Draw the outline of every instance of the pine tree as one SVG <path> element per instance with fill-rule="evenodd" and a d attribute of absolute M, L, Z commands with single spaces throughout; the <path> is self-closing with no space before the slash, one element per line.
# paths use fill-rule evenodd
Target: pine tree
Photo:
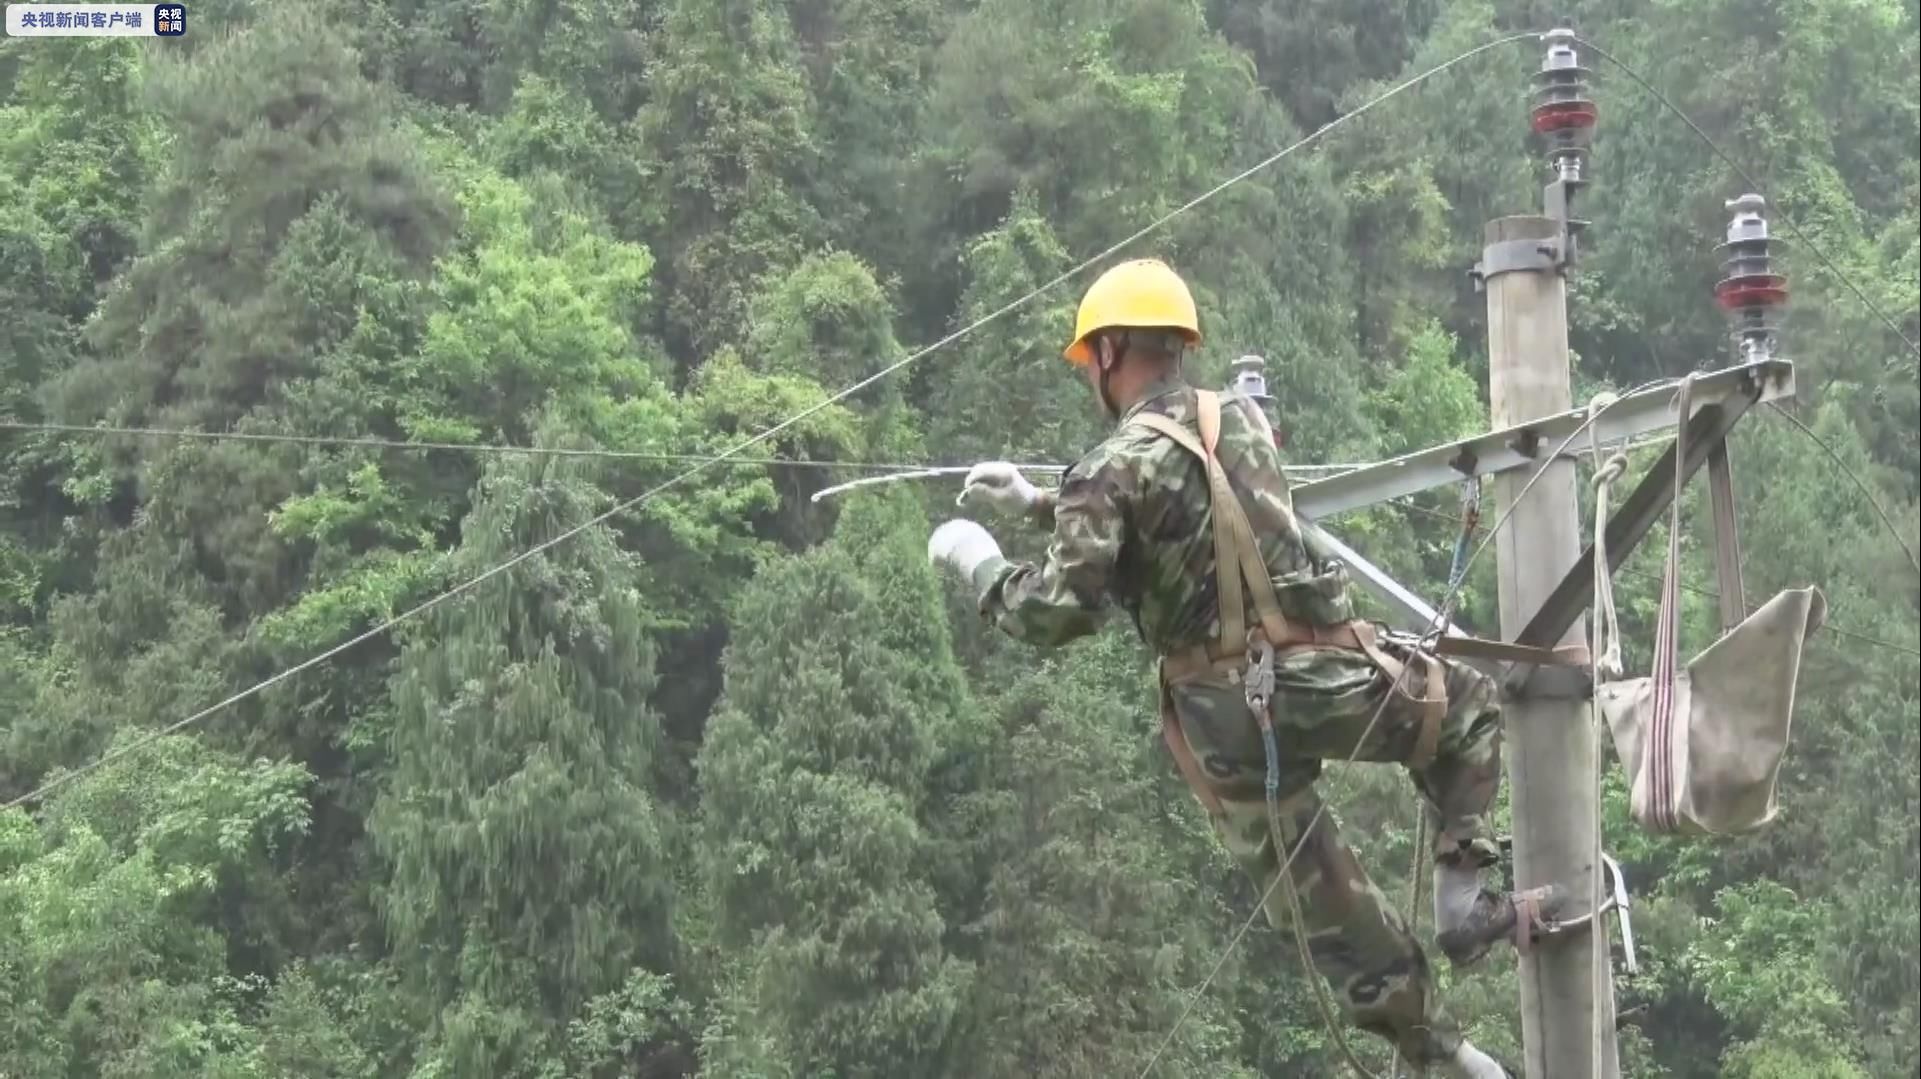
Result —
<path fill-rule="evenodd" d="M 1030 669 L 1013 678 L 995 703 L 998 727 L 979 767 L 982 788 L 961 803 L 968 828 L 960 834 L 984 862 L 980 904 L 968 925 L 968 939 L 978 941 L 981 973 L 969 1015 L 978 1075 L 1001 1077 L 1036 1074 L 1078 1078 L 1139 1073 L 1174 1026 L 1218 943 L 1205 914 L 1214 904 L 1181 864 L 1206 827 L 1150 738 L 1153 698 L 1135 642 L 1118 630 L 1072 646 L 1059 657 L 1013 656 Z M 1253 1075 L 1236 1064 L 1230 1043 L 1237 1033 L 1216 1001 L 1209 1000 L 1189 1016 L 1161 1064 L 1170 1074 Z"/>
<path fill-rule="evenodd" d="M 1064 290 L 1005 316 L 991 333 L 956 343 L 953 352 L 920 375 L 927 385 L 929 440 L 944 455 L 956 460 L 1074 460 L 1087 450 L 1099 433 L 1098 407 L 1059 354 L 1071 334 L 1073 303 Z M 1071 266 L 1071 260 L 1031 197 L 1021 197 L 1001 225 L 971 243 L 962 260 L 965 284 L 954 322 L 966 326 L 1027 295 Z"/>
<path fill-rule="evenodd" d="M 929 878 L 930 840 L 920 820 L 929 772 L 945 730 L 966 707 L 964 687 L 951 657 L 919 520 L 907 501 L 892 499 L 851 505 L 829 545 L 765 568 L 736 607 L 725 689 L 700 756 L 707 872 L 720 946 L 740 956 L 708 1034 L 709 1067 L 714 1075 L 788 1074 L 869 1077 L 940 1074 L 954 1017 L 969 979 L 969 968 L 945 953 L 945 926 Z"/>
<path fill-rule="evenodd" d="M 358 72 L 354 58 L 316 13 L 295 12 L 269 25 L 257 24 L 145 72 L 143 106 L 170 118 L 165 160 L 144 201 L 140 249 L 88 325 L 89 356 L 41 387 L 53 419 L 319 434 L 375 428 L 385 400 L 365 390 L 367 369 L 403 347 L 417 314 L 418 282 L 452 228 L 451 209 L 396 121 L 387 96 Z M 174 721 L 235 690 L 247 675 L 265 678 L 279 639 L 243 641 L 248 630 L 333 566 L 276 526 L 275 511 L 314 488 L 360 488 L 359 504 L 330 516 L 341 546 L 358 551 L 433 527 L 436 508 L 396 502 L 384 477 L 360 470 L 368 462 L 302 447 L 140 440 L 77 445 L 42 489 L 58 486 L 69 557 L 95 563 L 95 587 L 73 587 L 52 616 L 59 647 L 73 651 L 80 672 L 67 746 L 97 746 L 104 723 Z M 331 756 L 343 713 L 375 687 L 336 683 L 338 711 L 314 707 L 314 696 L 249 701 L 202 728 L 240 744 L 260 738 L 314 763 Z M 425 567 L 390 550 L 362 582 L 345 621 L 383 611 L 418 587 Z M 297 632 L 289 650 L 312 655 Z M 385 657 L 378 649 L 360 658 L 376 667 Z"/>
<path fill-rule="evenodd" d="M 395 685 L 390 777 L 368 823 L 374 848 L 392 876 L 379 904 L 397 954 L 438 1009 L 432 1055 L 455 1074 L 532 1074 L 567 1022 L 594 996 L 616 990 L 637 970 L 665 970 L 675 951 L 668 931 L 673 876 L 664 862 L 667 822 L 650 793 L 658 733 L 646 702 L 655 685 L 647 611 L 634 586 L 633 568 L 603 528 L 594 527 L 436 610 L 427 632 L 408 644 Z M 463 580 L 587 520 L 605 500 L 571 464 L 502 462 L 488 473 L 467 519 L 455 569 Z"/>
<path fill-rule="evenodd" d="M 665 338 L 677 359 L 689 366 L 742 339 L 748 303 L 762 275 L 791 267 L 819 236 L 818 214 L 801 199 L 816 151 L 811 135 L 813 103 L 798 63 L 785 6 L 761 0 L 679 0 L 667 6 L 649 43 L 650 97 L 636 118 L 644 158 L 657 186 L 653 202 L 660 209 L 663 232 L 649 244 L 664 253 Z"/>
<path fill-rule="evenodd" d="M 757 371 L 805 376 L 831 391 L 837 391 L 868 377 L 899 356 L 900 348 L 891 331 L 892 304 L 861 259 L 841 251 L 807 256 L 791 271 L 774 279 L 752 302 L 745 356 Z M 860 396 L 870 399 L 899 399 L 899 383 L 890 383 Z"/>

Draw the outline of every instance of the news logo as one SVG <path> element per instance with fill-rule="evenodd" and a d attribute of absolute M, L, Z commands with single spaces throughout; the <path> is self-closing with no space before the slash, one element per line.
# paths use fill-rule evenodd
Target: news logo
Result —
<path fill-rule="evenodd" d="M 182 4 L 104 4 L 67 2 L 63 3 L 16 3 L 6 5 L 6 32 L 9 37 L 134 37 L 183 36 L 186 31 L 186 6 Z"/>

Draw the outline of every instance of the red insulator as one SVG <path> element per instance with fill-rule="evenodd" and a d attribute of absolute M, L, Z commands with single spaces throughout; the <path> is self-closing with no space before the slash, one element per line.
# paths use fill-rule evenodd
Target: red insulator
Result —
<path fill-rule="evenodd" d="M 1532 130 L 1538 134 L 1559 131 L 1584 129 L 1594 127 L 1598 119 L 1598 106 L 1590 101 L 1577 100 L 1545 103 L 1532 109 Z"/>
<path fill-rule="evenodd" d="M 1723 255 L 1723 277 L 1714 287 L 1715 300 L 1729 320 L 1730 333 L 1743 359 L 1752 362 L 1772 358 L 1777 344 L 1777 333 L 1789 295 L 1788 276 L 1775 272 L 1772 240 L 1765 215 L 1766 201 L 1757 194 L 1746 194 L 1725 204 L 1732 215 L 1724 243 L 1717 250 Z"/>
<path fill-rule="evenodd" d="M 1530 121 L 1532 131 L 1545 145 L 1547 162 L 1551 166 L 1559 194 L 1547 196 L 1558 208 L 1549 208 L 1549 216 L 1566 217 L 1569 211 L 1568 199 L 1585 183 L 1587 153 L 1598 119 L 1598 105 L 1589 97 L 1588 76 L 1592 73 L 1581 65 L 1573 31 L 1559 28 L 1543 35 L 1548 45 L 1539 70 L 1532 74 Z M 1571 222 L 1570 229 L 1580 227 Z"/>
<path fill-rule="evenodd" d="M 1727 279 L 1718 283 L 1715 288 L 1716 302 L 1723 310 L 1732 312 L 1751 307 L 1785 306 L 1790 298 L 1786 275 L 1762 274 Z"/>

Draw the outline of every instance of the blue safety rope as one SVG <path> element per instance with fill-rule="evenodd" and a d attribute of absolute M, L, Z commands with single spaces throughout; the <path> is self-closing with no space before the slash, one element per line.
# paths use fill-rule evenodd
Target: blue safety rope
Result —
<path fill-rule="evenodd" d="M 1279 815 L 1278 794 L 1280 781 L 1279 758 L 1276 737 L 1270 720 L 1264 712 L 1260 717 L 1259 723 L 1266 757 L 1266 769 L 1265 792 L 1270 812 Z"/>
<path fill-rule="evenodd" d="M 1277 741 L 1269 709 L 1275 690 L 1275 652 L 1264 640 L 1254 647 L 1255 658 L 1245 674 L 1246 701 L 1260 728 L 1266 760 L 1265 796 L 1268 821 L 1278 873 L 1284 874 L 1308 838 L 1304 833 L 1290 851 L 1282 821 L 1279 795 L 1280 763 Z M 1361 1062 L 1344 1035 L 1335 1007 L 1328 994 L 1326 981 L 1317 969 L 1306 934 L 1305 915 L 1291 880 L 1282 885 L 1291 909 L 1290 923 L 1303 965 L 1308 972 L 1319 1009 L 1337 1048 L 1355 1073 L 1363 1079 L 1381 1079 Z M 1393 1068 L 1398 1069 L 1401 1060 L 1397 1051 Z"/>
<path fill-rule="evenodd" d="M 1478 525 L 1480 500 L 1480 481 L 1478 477 L 1471 477 L 1463 483 L 1461 514 L 1462 527 L 1456 539 L 1449 578 L 1449 594 L 1459 588 L 1467 568 L 1470 540 Z"/>

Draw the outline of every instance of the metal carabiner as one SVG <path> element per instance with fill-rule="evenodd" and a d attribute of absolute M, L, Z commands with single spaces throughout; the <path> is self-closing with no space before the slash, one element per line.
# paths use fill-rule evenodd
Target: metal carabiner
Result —
<path fill-rule="evenodd" d="M 1254 657 L 1250 662 L 1244 678 L 1245 695 L 1248 706 L 1263 726 L 1268 724 L 1268 707 L 1275 691 L 1274 647 L 1257 628 L 1249 631 L 1247 643 L 1249 651 Z"/>

